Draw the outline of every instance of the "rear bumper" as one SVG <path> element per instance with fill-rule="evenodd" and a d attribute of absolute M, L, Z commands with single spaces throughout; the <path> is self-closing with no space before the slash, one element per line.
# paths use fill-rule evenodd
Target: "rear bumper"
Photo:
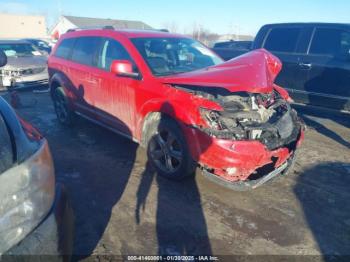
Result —
<path fill-rule="evenodd" d="M 60 261 L 68 261 L 72 253 L 73 243 L 74 215 L 66 192 L 63 186 L 59 185 L 56 188 L 56 197 L 52 208 L 47 217 L 43 220 L 39 226 L 17 245 L 12 248 L 3 255 L 4 258 L 8 257 L 23 256 L 23 257 L 31 255 L 39 256 L 51 256 L 51 258 L 55 258 Z"/>

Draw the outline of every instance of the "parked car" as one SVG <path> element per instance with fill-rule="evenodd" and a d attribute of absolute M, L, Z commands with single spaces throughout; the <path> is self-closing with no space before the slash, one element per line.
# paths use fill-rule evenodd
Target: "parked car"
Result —
<path fill-rule="evenodd" d="M 46 40 L 31 38 L 27 38 L 22 40 L 30 43 L 36 47 L 39 50 L 48 54 L 50 54 L 52 49 L 53 48 L 49 45 L 51 44 L 45 41 Z"/>
<path fill-rule="evenodd" d="M 293 99 L 297 102 L 343 110 L 350 111 L 350 24 L 322 23 L 286 23 L 284 24 L 272 24 L 263 26 L 258 33 L 252 45 L 252 49 L 264 48 L 276 55 L 283 62 L 283 67 L 281 72 L 277 78 L 276 83 L 286 88 L 290 93 Z M 232 48 L 231 56 L 226 52 L 226 59 L 230 59 L 246 52 Z"/>
<path fill-rule="evenodd" d="M 19 40 L 0 40 L 0 49 L 7 55 L 8 59 L 7 65 L 1 69 L 2 82 L 0 84 L 0 89 L 10 89 L 28 87 L 34 86 L 47 85 L 48 83 L 47 59 L 47 55 L 43 55 L 40 51 L 31 44 L 25 41 Z"/>
<path fill-rule="evenodd" d="M 72 251 L 73 227 L 73 214 L 63 186 L 55 183 L 54 167 L 47 142 L 35 128 L 17 116 L 10 106 L 0 96 L 0 224 L 0 256 L 13 255 L 70 255 Z M 6 56 L 0 50 L 0 68 L 5 62 Z"/>
<path fill-rule="evenodd" d="M 131 138 L 147 148 L 149 159 L 160 175 L 173 179 L 180 179 L 192 174 L 198 163 L 208 177 L 231 188 L 244 190 L 257 187 L 271 178 L 286 171 L 292 162 L 297 148 L 303 137 L 302 125 L 294 111 L 287 102 L 290 98 L 284 89 L 274 84 L 274 80 L 281 68 L 279 60 L 267 51 L 257 50 L 242 57 L 225 63 L 209 49 L 193 39 L 180 35 L 151 31 L 79 30 L 62 35 L 49 60 L 50 89 L 58 119 L 62 124 L 69 125 L 74 122 L 76 114 Z"/>
<path fill-rule="evenodd" d="M 216 53 L 225 60 L 228 60 L 232 58 L 240 55 L 243 53 L 249 52 L 251 50 L 253 41 L 236 41 L 230 40 L 232 41 L 219 42 L 214 44 L 213 49 L 214 52 Z"/>

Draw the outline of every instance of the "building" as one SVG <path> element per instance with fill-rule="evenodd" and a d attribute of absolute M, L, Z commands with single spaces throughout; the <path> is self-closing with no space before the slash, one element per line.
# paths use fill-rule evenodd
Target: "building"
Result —
<path fill-rule="evenodd" d="M 112 26 L 117 29 L 152 29 L 152 27 L 140 21 L 120 20 L 109 19 L 91 18 L 86 17 L 66 16 L 60 16 L 59 20 L 55 26 L 54 26 L 50 32 L 51 36 L 55 39 L 58 39 L 60 35 L 66 33 L 69 29 L 80 28 L 88 28 L 108 26 Z"/>
<path fill-rule="evenodd" d="M 47 38 L 47 32 L 46 21 L 44 16 L 25 15 L 19 15 L 0 13 L 0 38 Z"/>

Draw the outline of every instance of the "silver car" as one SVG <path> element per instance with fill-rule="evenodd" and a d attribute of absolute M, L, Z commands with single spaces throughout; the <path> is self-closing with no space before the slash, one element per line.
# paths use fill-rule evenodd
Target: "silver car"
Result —
<path fill-rule="evenodd" d="M 0 89 L 7 89 L 27 87 L 33 86 L 44 85 L 48 83 L 47 56 L 47 54 L 41 53 L 38 49 L 28 42 L 20 40 L 0 40 L 0 49 L 5 52 L 8 58 L 8 64 L 0 70 Z"/>

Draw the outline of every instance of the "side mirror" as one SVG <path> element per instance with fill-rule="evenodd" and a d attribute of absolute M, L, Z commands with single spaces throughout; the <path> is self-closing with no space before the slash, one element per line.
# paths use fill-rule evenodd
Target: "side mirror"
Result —
<path fill-rule="evenodd" d="M 111 65 L 110 71 L 114 74 L 118 76 L 134 78 L 137 78 L 141 75 L 138 73 L 133 71 L 133 63 L 127 60 L 114 60 Z"/>
<path fill-rule="evenodd" d="M 0 67 L 5 66 L 7 63 L 7 57 L 5 53 L 1 50 L 0 51 Z"/>

